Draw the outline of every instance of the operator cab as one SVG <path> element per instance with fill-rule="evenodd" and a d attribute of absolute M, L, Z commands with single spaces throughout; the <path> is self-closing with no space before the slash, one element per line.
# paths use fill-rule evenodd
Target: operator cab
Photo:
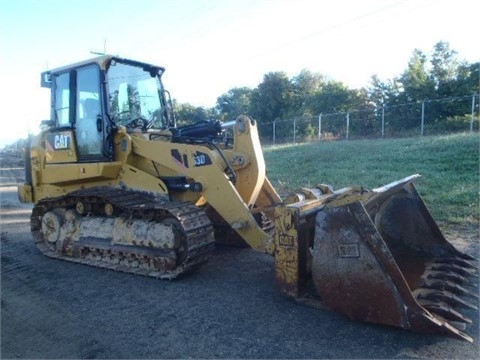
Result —
<path fill-rule="evenodd" d="M 165 69 L 157 66 L 113 56 L 106 55 L 76 64 L 44 72 L 41 76 L 41 85 L 51 89 L 51 119 L 46 123 L 50 129 L 47 139 L 54 151 L 75 150 L 77 161 L 110 161 L 114 159 L 113 148 L 113 136 L 119 125 L 125 126 L 128 131 L 147 131 L 151 129 L 164 130 L 175 126 L 169 93 L 164 89 L 160 78 Z"/>

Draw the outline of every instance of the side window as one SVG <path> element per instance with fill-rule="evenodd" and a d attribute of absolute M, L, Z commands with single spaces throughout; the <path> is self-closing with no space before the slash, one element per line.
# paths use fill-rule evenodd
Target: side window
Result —
<path fill-rule="evenodd" d="M 65 73 L 59 75 L 55 77 L 55 105 L 54 103 L 55 118 L 57 122 L 57 127 L 68 126 L 70 122 L 69 120 L 70 102 L 70 73 Z"/>
<path fill-rule="evenodd" d="M 101 157 L 103 153 L 103 122 L 100 98 L 100 74 L 97 64 L 77 69 L 76 106 L 76 116 L 75 120 L 76 136 L 79 154 L 81 158 Z"/>
<path fill-rule="evenodd" d="M 99 71 L 97 65 L 85 67 L 77 70 L 77 113 L 76 120 L 87 118 L 95 118 L 101 114 L 99 95 L 100 93 Z"/>

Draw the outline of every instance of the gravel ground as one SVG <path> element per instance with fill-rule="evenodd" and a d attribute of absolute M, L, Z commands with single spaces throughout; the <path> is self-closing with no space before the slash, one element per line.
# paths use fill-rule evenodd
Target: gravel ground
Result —
<path fill-rule="evenodd" d="M 422 335 L 391 327 L 352 322 L 334 313 L 297 305 L 294 301 L 281 295 L 275 284 L 273 258 L 248 249 L 218 247 L 212 260 L 190 276 L 176 281 L 165 281 L 99 269 L 46 258 L 35 248 L 29 229 L 29 217 L 31 206 L 18 203 L 15 185 L 21 178 L 21 170 L 4 168 L 0 170 L 1 232 L 1 358 L 274 358 L 304 358 L 439 359 L 444 358 L 479 359 L 479 311 L 464 311 L 475 323 L 465 331 L 476 340 L 473 344 L 439 336 Z M 478 252 L 478 236 L 465 248 L 470 252 Z"/>

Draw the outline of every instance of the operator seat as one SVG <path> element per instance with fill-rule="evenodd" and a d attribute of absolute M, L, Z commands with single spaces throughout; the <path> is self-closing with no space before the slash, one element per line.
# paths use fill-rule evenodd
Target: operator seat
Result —
<path fill-rule="evenodd" d="M 98 99 L 89 98 L 84 100 L 83 105 L 83 117 L 77 121 L 76 128 L 79 150 L 82 155 L 93 155 L 101 153 L 102 136 L 102 132 L 99 132 L 97 128 L 97 119 L 101 114 L 100 103 Z"/>
<path fill-rule="evenodd" d="M 100 104 L 99 100 L 91 98 L 89 98 L 84 101 L 84 118 L 95 119 L 96 119 L 99 114 L 100 116 Z"/>

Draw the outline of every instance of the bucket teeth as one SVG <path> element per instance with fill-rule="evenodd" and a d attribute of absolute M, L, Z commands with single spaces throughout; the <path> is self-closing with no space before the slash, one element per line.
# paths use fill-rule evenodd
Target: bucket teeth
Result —
<path fill-rule="evenodd" d="M 427 289 L 419 289 L 414 291 L 415 297 L 419 300 L 428 300 L 436 302 L 443 302 L 455 307 L 455 306 L 459 306 L 469 308 L 474 310 L 478 310 L 477 306 L 456 296 L 456 295 L 448 291 L 443 291 Z"/>
<path fill-rule="evenodd" d="M 442 302 L 434 302 L 426 300 L 422 300 L 424 301 L 419 301 L 422 306 L 426 309 L 433 314 L 438 315 L 445 319 L 451 323 L 458 323 L 464 325 L 454 326 L 464 331 L 466 324 L 472 324 L 472 320 L 454 309 L 446 303 Z"/>
<path fill-rule="evenodd" d="M 436 262 L 432 264 L 426 269 L 437 271 L 441 271 L 455 273 L 465 277 L 465 276 L 469 276 L 478 277 L 478 276 L 474 271 L 473 269 L 464 267 L 456 264 L 452 262 L 447 263 L 447 262 Z"/>
<path fill-rule="evenodd" d="M 458 253 L 456 257 L 454 258 L 461 260 L 468 260 L 469 263 L 473 262 L 477 264 L 479 263 L 479 261 L 478 259 L 464 253 Z M 478 269 L 478 266 L 475 267 Z"/>
<path fill-rule="evenodd" d="M 463 322 L 452 321 L 448 321 L 449 324 L 454 327 L 458 329 L 458 330 L 462 330 L 462 331 L 466 329 L 467 324 Z"/>
<path fill-rule="evenodd" d="M 473 261 L 469 259 L 470 260 L 467 260 L 461 257 L 455 256 L 457 257 L 448 258 L 444 258 L 438 259 L 437 258 L 436 263 L 449 263 L 454 264 L 463 268 L 473 270 L 473 272 L 478 272 L 478 266 L 476 266 L 472 263 Z"/>
<path fill-rule="evenodd" d="M 468 280 L 463 276 L 456 273 L 443 271 L 427 270 L 425 274 L 426 279 L 450 281 L 454 283 L 461 284 L 469 283 L 468 282 Z"/>
<path fill-rule="evenodd" d="M 426 264 L 420 287 L 413 291 L 414 297 L 418 303 L 440 321 L 446 321 L 444 327 L 456 329 L 451 331 L 456 334 L 463 335 L 461 330 L 465 330 L 466 326 L 472 323 L 472 320 L 455 309 L 459 307 L 479 310 L 476 304 L 480 296 L 471 290 L 469 284 L 469 278 L 474 277 L 478 277 L 477 272 L 477 268 L 462 258 L 454 257 L 450 258 L 437 259 Z M 468 296 L 473 302 L 465 300 L 459 297 Z"/>
<path fill-rule="evenodd" d="M 457 338 L 461 340 L 467 341 L 471 343 L 473 343 L 473 338 L 459 330 L 458 328 L 453 325 L 457 325 L 455 324 L 451 324 L 447 322 L 443 324 L 443 328 L 447 329 L 449 337 L 450 336 L 452 336 Z"/>
<path fill-rule="evenodd" d="M 422 284 L 422 288 L 439 290 L 442 291 L 448 291 L 460 295 L 467 295 L 479 299 L 480 297 L 479 295 L 474 293 L 455 283 L 448 281 L 433 280 L 429 280 Z"/>

